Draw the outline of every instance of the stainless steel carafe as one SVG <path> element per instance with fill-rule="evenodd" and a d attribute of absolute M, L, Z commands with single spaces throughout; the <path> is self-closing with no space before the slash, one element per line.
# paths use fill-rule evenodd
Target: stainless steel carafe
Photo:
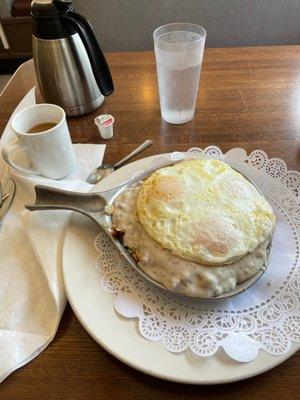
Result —
<path fill-rule="evenodd" d="M 39 87 L 45 102 L 53 103 L 62 107 L 69 116 L 76 116 L 88 113 L 100 106 L 104 100 L 104 96 L 110 95 L 114 89 L 112 80 L 108 65 L 89 22 L 82 16 L 74 12 L 71 0 L 33 0 L 31 6 L 31 14 L 34 21 L 33 48 L 33 58 Z"/>

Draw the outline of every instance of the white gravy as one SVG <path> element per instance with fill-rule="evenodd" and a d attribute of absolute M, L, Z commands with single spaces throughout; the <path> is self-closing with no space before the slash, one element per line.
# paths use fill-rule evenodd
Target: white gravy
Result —
<path fill-rule="evenodd" d="M 125 246 L 131 249 L 138 261 L 138 264 L 142 271 L 154 280 L 174 292 L 192 297 L 204 298 L 208 298 L 219 295 L 234 288 L 239 282 L 243 282 L 256 274 L 259 269 L 264 268 L 267 255 L 266 249 L 271 239 L 266 240 L 253 251 L 240 260 L 224 266 L 204 266 L 192 261 L 189 261 L 173 254 L 168 250 L 164 248 L 148 235 L 138 219 L 136 208 L 137 197 L 141 187 L 141 183 L 122 192 L 114 202 L 113 223 L 116 228 L 124 232 L 123 242 Z"/>

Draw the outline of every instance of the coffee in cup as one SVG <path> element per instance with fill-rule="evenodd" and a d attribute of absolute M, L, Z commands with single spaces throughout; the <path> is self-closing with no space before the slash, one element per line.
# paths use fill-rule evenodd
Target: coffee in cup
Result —
<path fill-rule="evenodd" d="M 33 105 L 25 108 L 13 117 L 11 123 L 12 130 L 16 133 L 18 140 L 5 146 L 2 150 L 2 154 L 5 161 L 18 171 L 28 174 L 42 175 L 52 179 L 58 179 L 67 175 L 75 168 L 76 164 L 70 136 L 66 119 L 65 111 L 57 105 L 44 103 Z M 25 151 L 32 166 L 28 168 L 19 165 L 13 158 L 13 154 L 21 148 Z"/>
<path fill-rule="evenodd" d="M 34 126 L 30 128 L 27 132 L 28 133 L 38 133 L 46 131 L 55 127 L 56 125 L 56 123 L 49 122 L 45 122 Z"/>

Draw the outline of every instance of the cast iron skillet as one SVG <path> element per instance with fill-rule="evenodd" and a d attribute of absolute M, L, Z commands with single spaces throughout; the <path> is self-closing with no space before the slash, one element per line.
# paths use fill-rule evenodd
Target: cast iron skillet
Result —
<path fill-rule="evenodd" d="M 114 200 L 125 190 L 129 187 L 145 179 L 158 169 L 175 164 L 176 162 L 168 162 L 150 169 L 136 178 L 128 181 L 113 189 L 99 192 L 81 193 L 62 190 L 40 185 L 35 185 L 36 199 L 35 204 L 31 205 L 24 205 L 29 211 L 46 210 L 56 210 L 60 209 L 71 210 L 82 214 L 93 220 L 97 224 L 98 224 L 127 261 L 131 264 L 133 268 L 147 280 L 156 286 L 171 293 L 175 293 L 154 280 L 147 275 L 139 268 L 138 264 L 128 250 L 123 244 L 120 236 L 116 235 L 113 227 L 111 215 L 105 212 L 105 207 L 113 204 Z M 267 249 L 267 259 L 265 264 L 254 276 L 243 282 L 239 283 L 236 287 L 231 290 L 208 299 L 196 298 L 200 300 L 216 300 L 225 299 L 241 293 L 251 286 L 262 276 L 266 269 L 270 259 L 273 245 L 271 241 Z M 261 192 L 255 184 L 248 178 L 242 174 L 246 179 L 252 183 L 261 194 Z M 178 294 L 183 297 L 189 297 L 182 294 Z"/>

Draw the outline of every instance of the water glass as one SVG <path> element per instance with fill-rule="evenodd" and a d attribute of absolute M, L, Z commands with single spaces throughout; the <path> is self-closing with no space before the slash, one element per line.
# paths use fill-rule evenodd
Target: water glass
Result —
<path fill-rule="evenodd" d="M 159 92 L 160 104 L 162 118 L 167 122 L 174 124 L 179 124 L 184 123 L 192 119 L 194 115 L 204 48 L 206 33 L 204 28 L 195 24 L 187 23 L 172 23 L 160 27 L 155 30 L 153 34 Z"/>

